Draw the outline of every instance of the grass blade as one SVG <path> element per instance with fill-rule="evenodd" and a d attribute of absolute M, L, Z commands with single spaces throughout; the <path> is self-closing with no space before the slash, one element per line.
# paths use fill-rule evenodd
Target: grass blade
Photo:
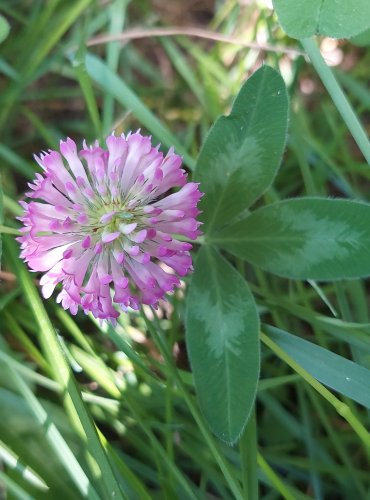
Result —
<path fill-rule="evenodd" d="M 10 239 L 5 240 L 11 256 L 11 264 L 17 274 L 25 295 L 29 302 L 32 311 L 40 329 L 40 341 L 49 363 L 53 367 L 56 379 L 64 390 L 64 404 L 74 424 L 87 445 L 87 449 L 96 461 L 100 470 L 99 477 L 107 496 L 115 495 L 117 499 L 123 498 L 119 485 L 115 477 L 105 451 L 98 436 L 96 428 L 91 416 L 87 410 L 72 372 L 66 360 L 52 324 L 45 310 L 36 288 L 29 274 L 16 256 L 17 252 L 15 245 Z"/>
<path fill-rule="evenodd" d="M 166 126 L 162 124 L 158 118 L 154 115 L 138 97 L 127 85 L 124 81 L 117 76 L 100 58 L 87 53 L 85 61 L 87 71 L 91 78 L 95 81 L 102 87 L 104 91 L 115 97 L 120 103 L 134 114 L 143 125 L 168 147 L 174 146 L 177 153 L 183 156 L 185 162 L 191 170 L 195 164 L 194 160 L 184 149 L 182 145 Z"/>
<path fill-rule="evenodd" d="M 50 417 L 41 405 L 23 380 L 9 363 L 8 366 L 14 382 L 21 395 L 24 397 L 38 422 L 44 428 L 46 437 L 49 443 L 70 475 L 76 486 L 84 498 L 90 498 L 94 500 L 99 500 L 99 496 L 75 457 L 60 433 L 54 423 L 50 422 Z"/>

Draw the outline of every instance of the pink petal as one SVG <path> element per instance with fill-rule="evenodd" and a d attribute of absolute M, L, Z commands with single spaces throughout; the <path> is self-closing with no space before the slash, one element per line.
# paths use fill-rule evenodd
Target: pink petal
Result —
<path fill-rule="evenodd" d="M 102 242 L 105 243 L 109 243 L 115 240 L 121 236 L 121 232 L 117 231 L 119 232 L 107 233 L 103 233 L 102 238 Z"/>

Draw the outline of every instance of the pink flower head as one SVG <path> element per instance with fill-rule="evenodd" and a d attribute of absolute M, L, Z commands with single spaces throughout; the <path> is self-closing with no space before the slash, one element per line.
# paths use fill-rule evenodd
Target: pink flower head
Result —
<path fill-rule="evenodd" d="M 50 150 L 35 158 L 43 170 L 29 186 L 31 191 L 26 195 L 33 200 L 28 203 L 21 202 L 25 214 L 19 218 L 24 224 L 20 240 L 22 249 L 21 256 L 33 271 L 44 272 L 40 282 L 44 298 L 49 298 L 59 282 L 63 286 L 57 298 L 64 308 L 76 315 L 79 305 L 86 313 L 91 312 L 97 318 L 114 320 L 120 315 L 113 304 L 118 304 L 124 311 L 128 307 L 138 309 L 141 303 L 156 306 L 159 299 L 179 285 L 179 276 L 184 276 L 192 270 L 191 244 L 177 239 L 175 235 L 182 235 L 194 240 L 199 234 L 199 223 L 195 218 L 198 214 L 197 204 L 202 195 L 196 183 L 186 182 L 186 175 L 181 166 L 181 158 L 171 149 L 165 157 L 151 143 L 151 139 L 137 132 L 119 136 L 111 135 L 106 140 L 107 150 L 100 147 L 98 142 L 89 148 L 85 142 L 80 152 L 71 138 L 60 142 L 60 152 Z M 175 186 L 182 186 L 178 191 L 167 194 Z"/>

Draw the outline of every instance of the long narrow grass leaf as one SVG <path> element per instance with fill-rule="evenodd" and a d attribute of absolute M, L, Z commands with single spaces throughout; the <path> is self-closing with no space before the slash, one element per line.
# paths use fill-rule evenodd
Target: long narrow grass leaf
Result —
<path fill-rule="evenodd" d="M 126 108 L 132 112 L 147 129 L 168 147 L 174 146 L 177 153 L 183 155 L 185 163 L 192 169 L 195 164 L 194 159 L 185 151 L 183 146 L 167 127 L 153 114 L 128 85 L 99 58 L 87 53 L 85 61 L 87 71 L 91 78 L 97 82 L 102 88 L 106 92 L 112 95 Z"/>
<path fill-rule="evenodd" d="M 17 252 L 14 243 L 8 238 L 6 241 L 11 259 L 11 263 L 17 274 L 23 289 L 39 327 L 40 341 L 50 364 L 53 368 L 57 380 L 64 389 L 64 402 L 75 425 L 85 442 L 88 450 L 95 459 L 100 469 L 100 478 L 107 495 L 114 495 L 116 499 L 123 498 L 121 491 L 101 442 L 98 437 L 96 428 L 91 416 L 87 410 L 83 401 L 77 384 L 65 357 L 51 322 L 47 314 L 31 277 L 16 256 Z"/>
<path fill-rule="evenodd" d="M 17 372 L 9 365 L 8 366 L 14 381 L 20 393 L 27 402 L 34 416 L 39 423 L 45 430 L 45 435 L 49 443 L 74 482 L 77 488 L 84 498 L 88 498 L 94 500 L 99 500 L 99 496 L 85 473 L 76 458 L 71 451 L 66 442 L 56 427 L 54 423 L 50 422 L 50 417 Z"/>

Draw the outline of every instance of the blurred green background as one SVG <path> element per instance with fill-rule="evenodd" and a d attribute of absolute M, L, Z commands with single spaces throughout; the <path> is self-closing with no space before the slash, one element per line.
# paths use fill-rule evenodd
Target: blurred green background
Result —
<path fill-rule="evenodd" d="M 147 322 L 142 314 L 122 314 L 116 330 L 81 314 L 72 318 L 50 299 L 42 304 L 37 300 L 38 275 L 28 273 L 18 258 L 18 246 L 12 242 L 20 209 L 18 202 L 38 168 L 31 155 L 58 146 L 59 139 L 71 136 L 80 144 L 85 137 L 89 143 L 110 133 L 140 129 L 167 148 L 174 143 L 191 175 L 201 144 L 214 120 L 228 110 L 243 81 L 265 62 L 281 71 L 292 99 L 288 146 L 279 175 L 263 200 L 268 202 L 299 195 L 340 196 L 368 200 L 370 172 L 328 95 L 304 55 L 299 43 L 283 33 L 268 1 L 154 0 L 3 1 L 0 5 L 0 166 L 3 195 L 3 252 L 0 278 L 0 496 L 12 498 L 105 498 L 105 479 L 91 457 L 89 446 L 84 440 L 48 354 L 48 333 L 51 321 L 76 378 L 89 411 L 96 422 L 112 467 L 127 498 L 246 498 L 239 485 L 244 445 L 228 447 L 211 436 L 198 411 L 184 340 L 183 317 L 187 283 L 159 308 L 157 322 L 146 309 Z M 258 433 L 260 497 L 265 499 L 292 498 L 370 498 L 369 439 L 358 426 L 370 427 L 367 409 L 346 397 L 340 397 L 344 405 L 329 404 L 297 371 L 264 346 L 256 412 Z M 313 283 L 289 282 L 241 267 L 258 300 L 262 321 L 272 323 L 370 368 L 370 348 L 367 283 L 324 284 L 320 289 Z M 334 71 L 364 125 L 369 128 L 370 93 L 368 88 L 370 57 L 366 38 L 362 44 L 324 38 L 319 40 L 323 56 Z M 156 343 L 148 333 L 155 324 L 172 355 L 173 365 L 165 363 Z M 189 396 L 185 398 L 173 373 L 175 369 Z M 353 418 L 349 424 L 340 414 L 344 407 Z"/>

